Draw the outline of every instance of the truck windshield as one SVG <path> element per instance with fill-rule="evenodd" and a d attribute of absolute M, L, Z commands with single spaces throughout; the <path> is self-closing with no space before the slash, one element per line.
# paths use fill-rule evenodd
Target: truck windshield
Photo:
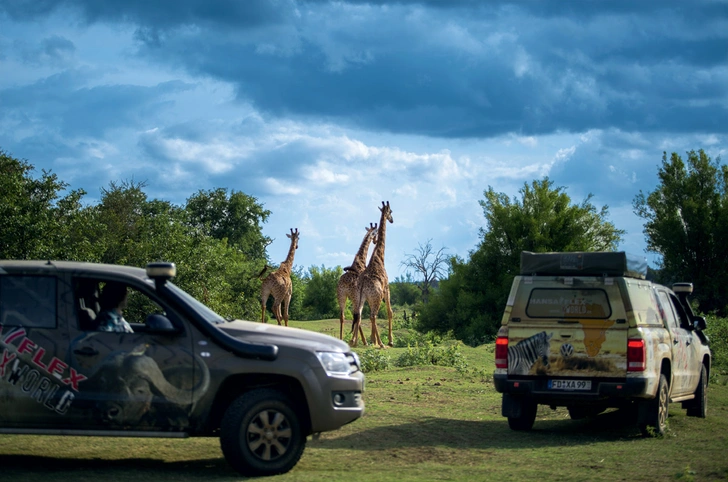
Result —
<path fill-rule="evenodd" d="M 181 289 L 169 281 L 166 285 L 170 291 L 180 298 L 181 298 L 196 311 L 207 321 L 216 324 L 226 323 L 226 320 L 192 296 Z"/>
<path fill-rule="evenodd" d="M 611 316 L 611 307 L 606 292 L 600 289 L 536 288 L 531 291 L 525 314 L 531 318 L 581 318 L 606 319 Z"/>

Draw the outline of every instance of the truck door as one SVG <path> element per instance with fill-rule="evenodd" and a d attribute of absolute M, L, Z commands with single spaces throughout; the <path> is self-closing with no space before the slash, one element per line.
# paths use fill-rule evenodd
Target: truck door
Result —
<path fill-rule="evenodd" d="M 0 273 L 0 426 L 4 428 L 48 428 L 64 421 L 77 394 L 76 373 L 63 361 L 67 345 L 66 328 L 59 323 L 59 314 L 64 311 L 63 300 L 69 297 L 71 290 L 54 275 L 40 275 L 16 273 Z"/>
<path fill-rule="evenodd" d="M 673 377 L 671 392 L 671 396 L 679 396 L 684 394 L 688 391 L 689 383 L 689 348 L 692 343 L 692 333 L 681 326 L 680 318 L 675 306 L 672 301 L 669 293 L 665 290 L 657 290 L 658 300 L 664 319 L 665 325 L 670 334 L 672 355 L 671 366 Z"/>
<path fill-rule="evenodd" d="M 95 429 L 143 431 L 185 431 L 189 425 L 189 415 L 195 402 L 203 395 L 210 383 L 207 368 L 200 358 L 192 355 L 192 339 L 189 327 L 183 318 L 168 307 L 157 297 L 152 286 L 125 284 L 127 299 L 120 313 L 130 328 L 130 332 L 116 331 L 105 331 L 122 325 L 111 323 L 105 313 L 104 291 L 116 282 L 108 279 L 75 277 L 74 281 L 77 321 L 70 326 L 71 347 L 69 364 L 86 377 L 81 384 L 79 407 L 83 409 L 75 413 L 77 425 Z"/>
<path fill-rule="evenodd" d="M 685 384 L 684 389 L 685 393 L 693 393 L 697 385 L 699 378 L 701 365 L 699 362 L 699 345 L 701 343 L 692 327 L 691 319 L 681 302 L 674 293 L 670 292 L 669 295 L 676 317 L 685 337 L 686 348 L 685 373 Z"/>

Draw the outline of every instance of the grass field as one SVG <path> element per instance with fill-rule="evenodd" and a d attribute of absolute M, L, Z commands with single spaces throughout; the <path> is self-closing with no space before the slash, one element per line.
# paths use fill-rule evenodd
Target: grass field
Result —
<path fill-rule="evenodd" d="M 289 474 L 265 479 L 272 481 L 331 481 L 532 480 L 677 481 L 728 480 L 728 386 L 710 385 L 708 419 L 687 418 L 679 404 L 671 404 L 668 435 L 662 438 L 643 438 L 630 417 L 616 410 L 592 419 L 571 421 L 565 410 L 540 407 L 534 430 L 527 433 L 512 432 L 500 414 L 500 396 L 492 387 L 493 346 L 460 349 L 470 370 L 431 366 L 393 368 L 368 374 L 365 396 L 366 414 L 361 420 L 309 441 L 301 461 Z M 223 481 L 242 480 L 223 460 L 217 439 L 131 439 L 0 435 L 0 480 L 53 482 L 58 481 Z M 292 325 L 338 335 L 338 321 L 296 323 Z M 407 348 L 384 349 L 383 355 L 394 359 Z"/>

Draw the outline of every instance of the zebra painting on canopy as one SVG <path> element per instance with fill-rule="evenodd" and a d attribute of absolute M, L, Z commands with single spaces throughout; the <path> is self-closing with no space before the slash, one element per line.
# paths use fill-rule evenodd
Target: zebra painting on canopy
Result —
<path fill-rule="evenodd" d="M 528 338 L 521 340 L 513 346 L 508 346 L 508 368 L 509 374 L 523 375 L 527 375 L 536 361 L 540 358 L 545 367 L 549 365 L 550 343 L 553 333 L 549 334 L 543 331 Z"/>

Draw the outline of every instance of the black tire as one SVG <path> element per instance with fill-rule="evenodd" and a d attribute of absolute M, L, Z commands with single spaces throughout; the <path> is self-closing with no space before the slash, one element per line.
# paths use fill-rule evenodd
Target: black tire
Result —
<path fill-rule="evenodd" d="M 706 418 L 707 414 L 707 395 L 708 381 L 707 372 L 704 364 L 701 369 L 701 370 L 699 383 L 694 394 L 695 398 L 689 402 L 687 409 L 687 416 L 693 417 Z"/>
<path fill-rule="evenodd" d="M 305 448 L 306 438 L 302 431 L 299 418 L 288 398 L 278 391 L 269 389 L 259 389 L 241 395 L 227 408 L 221 423 L 220 443 L 223 454 L 230 465 L 245 476 L 257 476 L 282 474 L 292 469 L 300 459 Z"/>
<path fill-rule="evenodd" d="M 643 436 L 664 436 L 667 429 L 667 422 L 669 407 L 669 387 L 665 375 L 661 373 L 657 393 L 654 399 L 643 402 L 645 405 L 640 417 L 639 426 Z"/>
<path fill-rule="evenodd" d="M 537 410 L 537 405 L 534 401 L 524 398 L 520 400 L 521 409 L 520 407 L 520 415 L 517 417 L 508 417 L 508 424 L 511 429 L 517 431 L 527 431 L 531 430 L 534 424 Z"/>

